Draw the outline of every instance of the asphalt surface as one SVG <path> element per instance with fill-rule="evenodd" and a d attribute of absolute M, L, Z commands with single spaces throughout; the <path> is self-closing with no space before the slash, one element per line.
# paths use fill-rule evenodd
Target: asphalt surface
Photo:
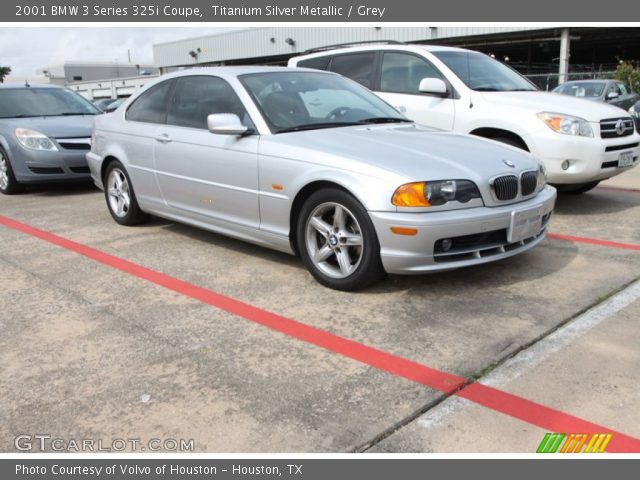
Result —
<path fill-rule="evenodd" d="M 141 440 L 141 449 L 149 450 L 148 440 L 193 439 L 195 452 L 486 452 L 534 452 L 547 429 L 467 400 L 443 414 L 447 394 L 401 375 L 299 339 L 15 229 L 0 225 L 0 392 L 0 452 L 16 452 L 16 436 L 43 434 L 62 440 L 56 445 L 69 452 L 70 441 L 100 440 L 110 448 L 114 439 Z M 296 258 L 160 219 L 140 227 L 119 227 L 109 216 L 102 193 L 87 185 L 36 187 L 21 195 L 0 198 L 0 215 L 261 309 L 445 373 L 482 382 L 515 354 L 533 347 L 581 314 L 631 285 L 640 273 L 640 220 L 640 190 L 639 173 L 632 171 L 587 194 L 560 197 L 549 230 L 558 234 L 619 242 L 630 249 L 549 238 L 529 252 L 500 262 L 461 270 L 417 277 L 394 277 L 356 294 L 330 291 L 315 282 Z M 505 378 L 497 388 L 636 438 L 640 437 L 640 396 L 637 384 L 640 359 L 638 328 L 639 301 L 634 302 L 515 378 Z"/>

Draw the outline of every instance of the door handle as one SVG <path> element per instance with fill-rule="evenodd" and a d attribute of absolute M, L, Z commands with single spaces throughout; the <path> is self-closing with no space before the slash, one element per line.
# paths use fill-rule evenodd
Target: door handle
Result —
<path fill-rule="evenodd" d="M 173 140 L 166 134 L 162 134 L 155 137 L 155 140 L 161 143 L 169 143 Z"/>

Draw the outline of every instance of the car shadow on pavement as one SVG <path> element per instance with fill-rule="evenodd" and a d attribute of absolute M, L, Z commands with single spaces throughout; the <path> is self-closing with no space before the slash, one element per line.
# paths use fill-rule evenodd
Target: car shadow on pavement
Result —
<path fill-rule="evenodd" d="M 440 272 L 406 276 L 396 275 L 389 276 L 381 282 L 361 291 L 353 292 L 355 294 L 364 294 L 387 293 L 410 290 L 414 291 L 427 290 L 433 293 L 434 288 L 447 290 L 456 289 L 462 292 L 467 288 L 477 288 L 478 284 L 490 288 L 498 288 L 522 282 L 527 282 L 550 275 L 566 267 L 578 255 L 578 247 L 568 242 L 556 243 L 545 239 L 541 244 L 526 252 L 506 259 L 481 265 Z M 260 259 L 273 264 L 296 268 L 309 275 L 301 259 L 290 255 L 182 224 L 168 223 L 166 229 L 194 240 Z M 324 288 L 318 284 L 318 288 Z"/>
<path fill-rule="evenodd" d="M 85 182 L 63 183 L 53 183 L 28 185 L 26 188 L 27 193 L 34 196 L 51 197 L 74 195 L 82 195 L 90 193 L 101 194 L 103 193 L 90 181 L 83 181 Z"/>
<path fill-rule="evenodd" d="M 582 194 L 577 195 L 573 194 L 559 194 L 555 205 L 554 215 L 583 215 L 606 214 L 620 212 L 640 206 L 640 192 L 635 192 L 623 190 L 616 192 L 611 189 L 603 190 L 595 190 Z"/>

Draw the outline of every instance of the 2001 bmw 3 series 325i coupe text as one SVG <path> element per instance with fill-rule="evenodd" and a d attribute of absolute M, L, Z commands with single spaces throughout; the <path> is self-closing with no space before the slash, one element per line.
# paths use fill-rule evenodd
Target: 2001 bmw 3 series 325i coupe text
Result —
<path fill-rule="evenodd" d="M 547 184 L 544 169 L 529 153 L 485 139 L 417 126 L 361 85 L 333 73 L 273 67 L 223 67 L 181 72 L 164 76 L 138 93 L 113 113 L 97 117 L 88 161 L 95 184 L 104 189 L 108 208 L 115 221 L 126 226 L 143 222 L 150 213 L 286 252 L 299 254 L 312 275 L 322 284 L 343 291 L 366 287 L 387 273 L 412 274 L 457 268 L 502 259 L 527 250 L 542 241 L 557 193 Z"/>

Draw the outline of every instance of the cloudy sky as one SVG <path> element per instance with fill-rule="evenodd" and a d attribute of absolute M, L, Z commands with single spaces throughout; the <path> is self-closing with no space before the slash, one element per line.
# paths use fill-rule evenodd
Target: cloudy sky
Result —
<path fill-rule="evenodd" d="M 0 27 L 0 66 L 10 66 L 14 77 L 33 77 L 37 70 L 68 61 L 116 61 L 127 62 L 127 50 L 131 51 L 131 60 L 133 64 L 153 63 L 152 45 L 174 40 L 200 36 L 231 30 L 233 28 L 209 27 L 182 28 L 178 27 L 115 27 L 111 28 L 91 26 L 82 28 L 76 27 L 36 27 L 22 28 Z"/>

